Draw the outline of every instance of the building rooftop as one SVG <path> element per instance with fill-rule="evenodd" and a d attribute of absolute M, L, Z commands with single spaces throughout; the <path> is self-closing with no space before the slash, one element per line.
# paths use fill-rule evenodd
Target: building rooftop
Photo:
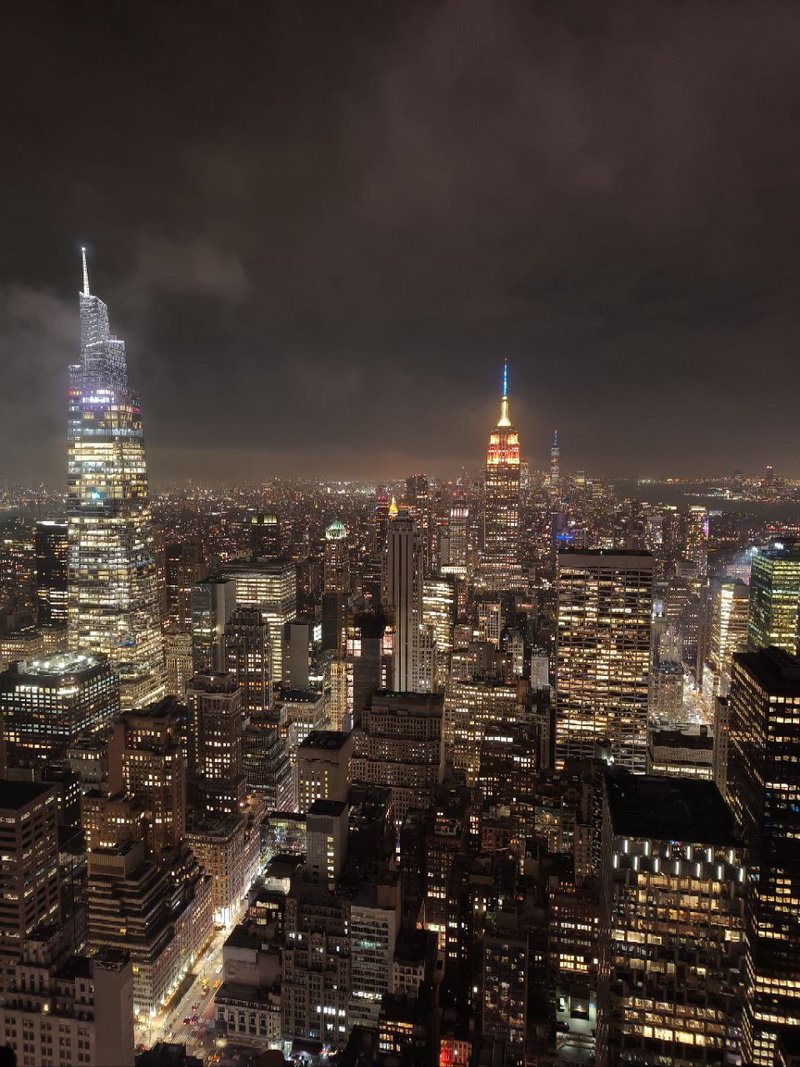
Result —
<path fill-rule="evenodd" d="M 734 653 L 733 664 L 741 664 L 766 689 L 775 695 L 792 696 L 800 695 L 800 660 L 779 648 L 773 647 L 752 652 Z"/>
<path fill-rule="evenodd" d="M 337 751 L 343 749 L 352 735 L 348 732 L 324 730 L 315 730 L 306 735 L 299 745 L 298 750 L 309 748 Z"/>
<path fill-rule="evenodd" d="M 54 792 L 55 787 L 51 784 L 26 781 L 11 781 L 7 779 L 0 779 L 0 809 L 7 811 L 17 811 L 29 805 L 49 793 Z"/>
<path fill-rule="evenodd" d="M 307 816 L 326 816 L 339 817 L 345 812 L 348 806 L 346 802 L 321 799 L 316 799 L 308 810 Z"/>
<path fill-rule="evenodd" d="M 107 661 L 103 655 L 80 652 L 59 652 L 52 655 L 15 663 L 12 670 L 21 675 L 48 677 L 80 674 L 97 669 L 106 665 Z"/>
<path fill-rule="evenodd" d="M 560 560 L 563 556 L 566 561 L 575 560 L 584 557 L 592 561 L 611 561 L 617 558 L 626 560 L 630 562 L 637 561 L 647 569 L 651 569 L 654 564 L 653 556 L 650 552 L 627 549 L 609 549 L 605 548 L 591 549 L 567 548 L 559 549 L 558 555 Z"/>
<path fill-rule="evenodd" d="M 702 844 L 735 845 L 740 843 L 734 824 L 733 816 L 713 781 L 645 775 L 635 775 L 628 771 L 614 768 L 605 775 L 606 791 L 614 834 L 652 840 L 688 842 Z"/>
<path fill-rule="evenodd" d="M 713 736 L 709 734 L 707 729 L 696 732 L 692 732 L 675 729 L 664 729 L 650 731 L 649 741 L 651 745 L 666 748 L 674 748 L 695 749 L 699 751 L 713 751 Z"/>

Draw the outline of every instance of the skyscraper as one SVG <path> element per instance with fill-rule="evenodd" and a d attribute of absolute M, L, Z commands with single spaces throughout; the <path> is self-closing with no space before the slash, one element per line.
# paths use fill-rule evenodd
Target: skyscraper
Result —
<path fill-rule="evenodd" d="M 337 591 L 343 593 L 349 592 L 350 584 L 348 529 L 341 520 L 335 518 L 325 530 L 324 561 L 324 588 L 327 593 Z"/>
<path fill-rule="evenodd" d="M 551 496 L 557 495 L 560 490 L 560 453 L 558 437 L 558 430 L 555 430 L 553 441 L 550 451 L 549 487 Z"/>
<path fill-rule="evenodd" d="M 139 706 L 163 696 L 165 675 L 156 568 L 139 397 L 129 388 L 124 342 L 110 334 L 107 306 L 90 292 L 84 251 L 83 258 L 83 289 L 80 295 L 80 363 L 70 366 L 68 433 L 68 613 L 70 645 L 73 650 L 105 653 L 120 676 L 123 707 Z"/>
<path fill-rule="evenodd" d="M 272 680 L 275 685 L 284 678 L 284 626 L 297 616 L 297 569 L 295 563 L 289 560 L 259 560 L 251 562 L 236 560 L 231 562 L 226 569 L 226 574 L 235 581 L 235 598 L 238 605 L 259 607 L 269 631 L 272 655 Z"/>
<path fill-rule="evenodd" d="M 511 588 L 519 579 L 521 572 L 519 557 L 520 457 L 519 435 L 512 425 L 509 414 L 508 381 L 508 365 L 506 361 L 503 371 L 503 387 L 500 416 L 496 429 L 491 431 L 486 462 L 484 514 L 484 544 L 481 570 L 484 586 L 495 589 Z"/>
<path fill-rule="evenodd" d="M 44 520 L 36 523 L 34 542 L 35 564 L 35 586 L 38 621 L 40 625 L 65 627 L 67 623 L 67 523 L 53 520 Z"/>
<path fill-rule="evenodd" d="M 748 643 L 753 650 L 772 646 L 781 648 L 793 655 L 797 652 L 798 634 L 798 609 L 800 602 L 800 541 L 793 539 L 772 542 L 768 547 L 759 549 L 754 554 L 752 559 L 748 624 Z"/>
<path fill-rule="evenodd" d="M 645 771 L 647 730 L 654 559 L 649 553 L 598 550 L 585 552 L 567 551 L 558 554 L 558 605 L 556 754 L 559 765 L 569 758 L 591 758 L 607 748 L 617 763 L 639 773 Z"/>
<path fill-rule="evenodd" d="M 271 661 L 271 647 L 267 628 L 260 609 L 252 607 L 239 607 L 233 612 L 226 627 L 225 640 L 227 670 L 233 674 L 242 690 L 242 705 L 244 716 L 258 715 L 268 710 L 272 704 Z"/>
<path fill-rule="evenodd" d="M 624 1064 L 723 1064 L 731 1047 L 738 1006 L 738 978 L 742 949 L 746 854 L 730 812 L 712 782 L 638 775 L 616 770 L 607 775 L 603 815 L 600 927 L 600 978 L 598 986 L 597 1063 L 602 1066 Z"/>
<path fill-rule="evenodd" d="M 420 683 L 420 635 L 422 624 L 422 549 L 415 521 L 406 511 L 398 511 L 389 521 L 386 584 L 388 606 L 393 614 L 394 626 L 393 687 L 398 692 L 416 692 Z"/>
<path fill-rule="evenodd" d="M 779 1029 L 784 1026 L 800 1027 L 800 661 L 779 648 L 734 654 L 728 703 L 729 729 L 728 797 L 751 853 L 744 964 L 745 1006 L 742 1018 L 742 1051 L 746 1062 L 762 1067 L 772 1064 Z"/>
<path fill-rule="evenodd" d="M 710 676 L 710 696 L 727 695 L 733 652 L 744 650 L 747 643 L 749 588 L 744 582 L 737 580 L 724 580 L 713 583 L 712 592 L 708 658 L 704 669 Z"/>

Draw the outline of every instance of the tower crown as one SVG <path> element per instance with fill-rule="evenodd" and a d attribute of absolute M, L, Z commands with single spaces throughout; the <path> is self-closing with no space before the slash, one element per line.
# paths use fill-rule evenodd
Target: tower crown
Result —
<path fill-rule="evenodd" d="M 503 379 L 500 417 L 497 424 L 498 428 L 505 428 L 511 426 L 511 421 L 509 415 L 508 383 L 508 360 L 505 358 L 503 366 Z"/>

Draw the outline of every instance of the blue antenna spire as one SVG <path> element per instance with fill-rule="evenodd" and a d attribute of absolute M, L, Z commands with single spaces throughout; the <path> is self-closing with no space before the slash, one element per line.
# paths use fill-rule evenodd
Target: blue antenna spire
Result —
<path fill-rule="evenodd" d="M 508 389 L 508 360 L 505 358 L 503 366 L 503 389 L 501 401 L 501 414 L 498 423 L 498 427 L 510 427 L 511 425 L 509 414 Z"/>

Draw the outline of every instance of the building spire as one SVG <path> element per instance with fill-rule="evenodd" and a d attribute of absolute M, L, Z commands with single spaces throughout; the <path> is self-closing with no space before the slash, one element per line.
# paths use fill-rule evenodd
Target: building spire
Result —
<path fill-rule="evenodd" d="M 500 418 L 497 425 L 499 428 L 510 427 L 511 423 L 509 415 L 508 380 L 508 361 L 506 357 L 503 364 L 503 382 L 501 402 L 501 411 Z"/>
<path fill-rule="evenodd" d="M 81 249 L 82 264 L 83 280 L 83 289 L 82 291 L 83 295 L 87 296 L 91 295 L 89 285 L 88 272 L 86 254 L 86 248 L 82 246 Z"/>

